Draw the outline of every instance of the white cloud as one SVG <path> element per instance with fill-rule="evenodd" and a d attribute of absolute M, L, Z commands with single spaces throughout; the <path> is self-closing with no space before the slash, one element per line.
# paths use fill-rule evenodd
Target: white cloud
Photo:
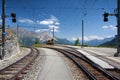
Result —
<path fill-rule="evenodd" d="M 109 25 L 109 26 L 112 30 L 116 30 L 118 28 L 112 25 Z"/>
<path fill-rule="evenodd" d="M 96 39 L 101 40 L 105 39 L 103 38 L 105 37 L 95 36 L 86 36 L 85 35 L 84 40 L 88 41 Z"/>
<path fill-rule="evenodd" d="M 72 38 L 73 41 L 77 40 L 77 38 L 73 37 Z"/>
<path fill-rule="evenodd" d="M 115 36 L 110 35 L 103 38 L 110 38 Z"/>
<path fill-rule="evenodd" d="M 102 26 L 103 29 L 107 29 L 116 30 L 117 28 L 115 26 L 111 25 L 107 26 Z"/>
<path fill-rule="evenodd" d="M 55 22 L 55 25 L 60 25 L 60 23 L 59 22 Z"/>
<path fill-rule="evenodd" d="M 59 29 L 59 25 L 60 25 L 59 21 L 56 17 L 52 15 L 52 17 L 51 15 L 49 19 L 46 19 L 41 21 L 37 21 L 37 23 L 41 25 L 45 25 L 48 26 L 51 31 L 53 31 L 53 27 L 55 32 L 59 32 L 58 29 Z"/>
<path fill-rule="evenodd" d="M 50 25 L 49 24 L 49 28 L 52 32 L 54 27 L 54 32 L 60 32 L 58 31 L 59 27 L 60 26 Z"/>
<path fill-rule="evenodd" d="M 35 22 L 33 20 L 29 19 L 20 19 L 19 22 L 23 23 L 34 24 Z"/>
<path fill-rule="evenodd" d="M 55 28 L 53 29 L 58 29 L 59 27 L 60 26 L 50 25 L 49 26 L 50 30 L 51 29 Z"/>
<path fill-rule="evenodd" d="M 42 21 L 37 22 L 42 25 L 51 25 L 55 22 L 50 20 L 49 20 L 46 20 Z"/>
<path fill-rule="evenodd" d="M 103 29 L 108 29 L 108 26 L 102 26 Z"/>
<path fill-rule="evenodd" d="M 93 36 L 84 36 L 84 40 L 86 41 L 95 40 L 93 39 L 102 40 L 105 38 L 109 38 L 114 36 L 106 36 L 104 37 L 92 35 Z M 72 36 L 72 40 L 76 40 L 78 38 L 73 37 Z M 82 37 L 81 37 L 78 39 L 82 40 Z"/>
<path fill-rule="evenodd" d="M 48 31 L 50 29 L 38 29 L 34 31 L 37 33 L 39 33 L 44 31 Z"/>
<path fill-rule="evenodd" d="M 60 24 L 58 19 L 54 16 L 50 16 L 50 17 L 51 18 L 40 21 L 37 21 L 38 24 L 45 25 L 59 25 Z"/>

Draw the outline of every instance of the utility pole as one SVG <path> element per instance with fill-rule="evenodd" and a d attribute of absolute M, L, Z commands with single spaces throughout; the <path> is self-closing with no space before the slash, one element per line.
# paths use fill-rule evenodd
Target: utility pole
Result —
<path fill-rule="evenodd" d="M 84 44 L 84 20 L 82 18 L 82 44 L 81 48 L 83 48 Z"/>
<path fill-rule="evenodd" d="M 19 32 L 19 25 L 17 23 L 17 39 L 19 36 L 18 37 Z"/>
<path fill-rule="evenodd" d="M 54 44 L 54 26 L 53 28 L 53 46 Z"/>
<path fill-rule="evenodd" d="M 84 46 L 84 18 L 86 15 L 86 13 L 84 13 L 82 20 L 82 43 L 81 48 L 85 47 Z"/>
<path fill-rule="evenodd" d="M 117 16 L 116 14 L 117 18 L 117 51 L 114 56 L 116 56 L 114 57 L 120 56 L 120 0 L 117 0 L 117 8 L 118 12 L 117 10 Z"/>
<path fill-rule="evenodd" d="M 2 16 L 1 14 L 2 22 L 2 51 L 0 55 L 0 59 L 4 59 L 3 58 L 5 54 L 5 38 L 6 34 L 5 29 L 5 18 L 7 17 L 5 13 L 5 0 L 2 0 Z M 16 22 L 16 13 L 11 13 L 12 21 L 12 22 Z"/>
<path fill-rule="evenodd" d="M 6 36 L 5 27 L 5 17 L 6 19 L 5 10 L 5 0 L 2 0 L 2 52 L 0 56 L 1 59 L 3 59 L 5 52 L 5 34 Z"/>

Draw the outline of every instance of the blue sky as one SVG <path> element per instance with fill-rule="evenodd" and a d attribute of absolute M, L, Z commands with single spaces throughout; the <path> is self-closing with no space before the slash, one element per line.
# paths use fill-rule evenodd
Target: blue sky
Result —
<path fill-rule="evenodd" d="M 41 32 L 41 27 L 42 28 L 46 28 L 42 30 L 43 31 L 48 31 L 48 30 L 53 28 L 53 27 L 57 28 L 55 30 L 55 35 L 58 37 L 62 38 L 66 38 L 70 40 L 75 40 L 76 38 L 80 38 L 81 40 L 81 35 L 82 31 L 81 30 L 82 24 L 81 22 L 83 18 L 84 20 L 85 36 L 85 40 L 100 39 L 102 39 L 108 37 L 114 36 L 117 34 L 116 23 L 116 17 L 114 16 L 108 16 L 109 20 L 108 22 L 104 22 L 103 20 L 103 16 L 102 15 L 105 11 L 109 13 L 113 13 L 117 6 L 117 0 L 6 0 L 6 15 L 10 15 L 10 13 L 15 12 L 17 16 L 17 23 L 13 23 L 11 22 L 11 18 L 9 17 L 6 18 L 6 25 L 15 26 L 18 24 L 21 26 L 27 27 L 27 25 L 29 30 L 30 28 L 28 27 L 34 27 L 32 26 L 38 27 L 34 30 L 37 32 Z M 0 8 L 0 13 L 2 13 L 1 9 Z M 84 14 L 86 14 L 87 15 L 83 17 Z M 1 2 L 3 0 L 0 0 L 0 4 Z M 0 25 L 1 23 L 1 18 L 0 20 Z M 1 7 L 1 3 L 0 5 Z M 48 28 L 50 29 L 47 29 Z"/>

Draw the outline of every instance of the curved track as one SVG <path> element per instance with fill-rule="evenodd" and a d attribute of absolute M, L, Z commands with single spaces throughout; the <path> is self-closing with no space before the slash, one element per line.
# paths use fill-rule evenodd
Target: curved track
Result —
<path fill-rule="evenodd" d="M 74 50 L 66 49 L 50 48 L 56 50 L 62 53 L 73 61 L 80 69 L 81 70 L 87 75 L 90 80 L 120 80 L 118 78 L 112 75 L 107 71 L 98 65 L 94 63 L 83 55 L 81 54 L 80 53 L 80 52 Z"/>
<path fill-rule="evenodd" d="M 34 63 L 34 60 L 38 57 L 39 53 L 39 50 L 35 48 L 30 48 L 31 50 L 31 52 L 27 55 L 23 57 L 23 58 L 16 62 L 12 64 L 7 67 L 3 68 L 5 69 L 0 70 L 0 80 L 20 80 L 23 76 L 23 75 L 27 73 Z"/>

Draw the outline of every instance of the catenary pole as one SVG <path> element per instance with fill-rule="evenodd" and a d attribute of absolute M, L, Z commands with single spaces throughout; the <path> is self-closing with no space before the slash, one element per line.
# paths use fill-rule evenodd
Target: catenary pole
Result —
<path fill-rule="evenodd" d="M 86 13 L 84 13 L 82 20 L 82 43 L 81 48 L 85 47 L 84 46 L 84 18 L 86 15 Z"/>
<path fill-rule="evenodd" d="M 117 51 L 114 56 L 116 56 L 114 57 L 120 56 L 120 0 L 117 0 L 117 8 L 118 12 L 117 10 L 117 16 L 116 14 L 117 18 Z"/>
<path fill-rule="evenodd" d="M 5 11 L 5 0 L 2 0 L 2 52 L 0 56 L 1 59 L 3 59 L 5 52 L 5 34 L 6 36 L 5 29 L 5 16 L 6 18 Z"/>
<path fill-rule="evenodd" d="M 53 46 L 54 44 L 54 26 L 53 28 Z"/>
<path fill-rule="evenodd" d="M 81 48 L 83 48 L 84 44 L 84 20 L 82 18 L 82 44 Z"/>

